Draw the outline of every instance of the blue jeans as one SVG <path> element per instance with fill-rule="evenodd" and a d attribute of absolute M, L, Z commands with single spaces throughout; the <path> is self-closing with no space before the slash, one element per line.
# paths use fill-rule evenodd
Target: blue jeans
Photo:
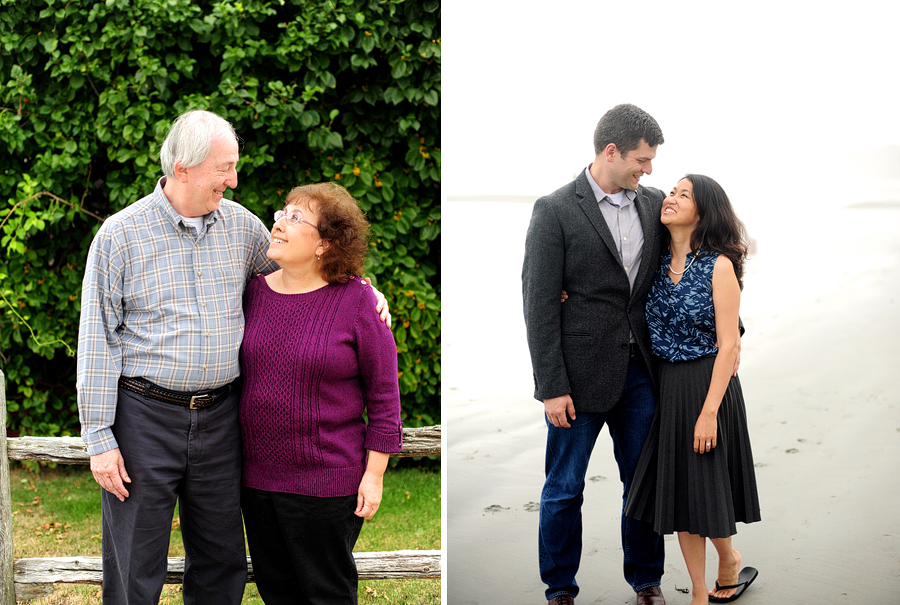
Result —
<path fill-rule="evenodd" d="M 578 413 L 570 428 L 558 428 L 549 423 L 545 468 L 546 479 L 541 496 L 539 530 L 539 562 L 542 581 L 548 586 L 545 593 L 548 600 L 559 595 L 577 596 L 579 588 L 574 578 L 579 568 L 582 548 L 582 505 L 586 471 L 593 447 L 604 424 L 608 424 L 623 487 L 623 507 L 643 445 L 649 431 L 656 403 L 648 373 L 640 357 L 631 357 L 623 396 L 612 410 L 604 413 Z M 664 539 L 653 530 L 651 524 L 626 517 L 623 512 L 621 526 L 625 580 L 637 591 L 660 584 L 664 566 Z"/>

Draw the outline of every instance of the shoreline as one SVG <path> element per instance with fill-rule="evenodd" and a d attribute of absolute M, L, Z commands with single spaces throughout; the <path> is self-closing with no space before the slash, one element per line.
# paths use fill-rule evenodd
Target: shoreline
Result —
<path fill-rule="evenodd" d="M 740 601 L 752 605 L 783 599 L 793 604 L 856 603 L 873 598 L 890 601 L 900 598 L 900 454 L 900 386 L 894 378 L 900 357 L 891 338 L 900 322 L 900 204 L 859 204 L 812 218 L 807 225 L 788 220 L 754 233 L 760 249 L 748 264 L 741 314 L 748 330 L 742 342 L 742 379 L 764 520 L 739 527 L 734 545 L 761 574 Z M 537 568 L 537 505 L 543 480 L 544 427 L 540 403 L 532 399 L 530 370 L 521 311 L 521 255 L 531 207 L 492 202 L 478 206 L 485 227 L 472 226 L 472 204 L 455 202 L 445 205 L 445 262 L 445 318 L 443 403 L 447 441 L 447 603 L 459 604 L 542 602 L 544 589 Z M 622 552 L 619 537 L 621 487 L 607 431 L 602 431 L 588 470 L 583 511 L 585 523 L 578 603 L 634 603 L 634 595 L 622 576 Z M 669 605 L 687 605 L 691 597 L 679 591 L 691 585 L 675 537 L 667 536 L 663 590 Z M 500 270 L 477 276 L 478 251 L 470 251 L 472 242 L 491 241 L 498 223 L 504 231 L 489 255 Z M 715 558 L 709 547 L 706 581 L 715 579 Z"/>

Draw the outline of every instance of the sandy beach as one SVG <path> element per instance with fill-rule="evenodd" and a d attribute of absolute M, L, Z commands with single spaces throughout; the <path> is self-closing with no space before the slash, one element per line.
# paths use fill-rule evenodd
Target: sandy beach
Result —
<path fill-rule="evenodd" d="M 739 525 L 735 543 L 746 564 L 757 568 L 760 576 L 739 602 L 745 605 L 769 603 L 814 604 L 900 603 L 900 343 L 900 201 L 860 202 L 824 211 L 790 211 L 748 224 L 758 250 L 748 264 L 740 313 L 748 331 L 743 339 L 741 372 L 761 500 L 762 523 Z M 531 212 L 531 199 L 451 199 L 442 207 L 443 407 L 448 485 L 445 581 L 448 605 L 546 603 L 537 565 L 537 525 L 546 432 L 541 404 L 532 398 L 531 366 L 524 334 L 520 278 L 524 238 Z M 577 603 L 632 604 L 635 596 L 623 578 L 619 526 L 621 488 L 608 434 L 604 429 L 595 448 L 585 490 L 584 550 L 578 580 L 581 590 Z M 688 605 L 690 583 L 675 537 L 668 536 L 663 590 L 669 605 Z M 707 581 L 715 579 L 714 550 L 708 548 Z"/>

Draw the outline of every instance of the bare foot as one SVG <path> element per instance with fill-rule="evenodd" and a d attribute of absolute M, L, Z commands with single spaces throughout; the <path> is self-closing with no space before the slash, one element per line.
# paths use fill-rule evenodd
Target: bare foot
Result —
<path fill-rule="evenodd" d="M 737 584 L 742 560 L 740 553 L 735 549 L 733 549 L 733 556 L 732 560 L 724 560 L 720 558 L 718 568 L 718 582 L 719 586 L 729 586 Z M 733 588 L 729 589 L 711 590 L 708 595 L 720 598 L 727 598 L 733 596 L 737 589 Z"/>
<path fill-rule="evenodd" d="M 692 596 L 691 605 L 709 605 L 708 595 L 704 593 Z"/>

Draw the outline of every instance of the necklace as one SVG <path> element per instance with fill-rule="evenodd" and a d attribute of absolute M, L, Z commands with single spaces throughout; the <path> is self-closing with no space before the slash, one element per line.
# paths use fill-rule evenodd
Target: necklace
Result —
<path fill-rule="evenodd" d="M 686 267 L 681 271 L 676 271 L 671 268 L 671 260 L 670 262 L 669 271 L 676 275 L 680 275 L 684 273 L 688 270 L 699 255 L 699 250 L 695 252 L 693 257 Z"/>

